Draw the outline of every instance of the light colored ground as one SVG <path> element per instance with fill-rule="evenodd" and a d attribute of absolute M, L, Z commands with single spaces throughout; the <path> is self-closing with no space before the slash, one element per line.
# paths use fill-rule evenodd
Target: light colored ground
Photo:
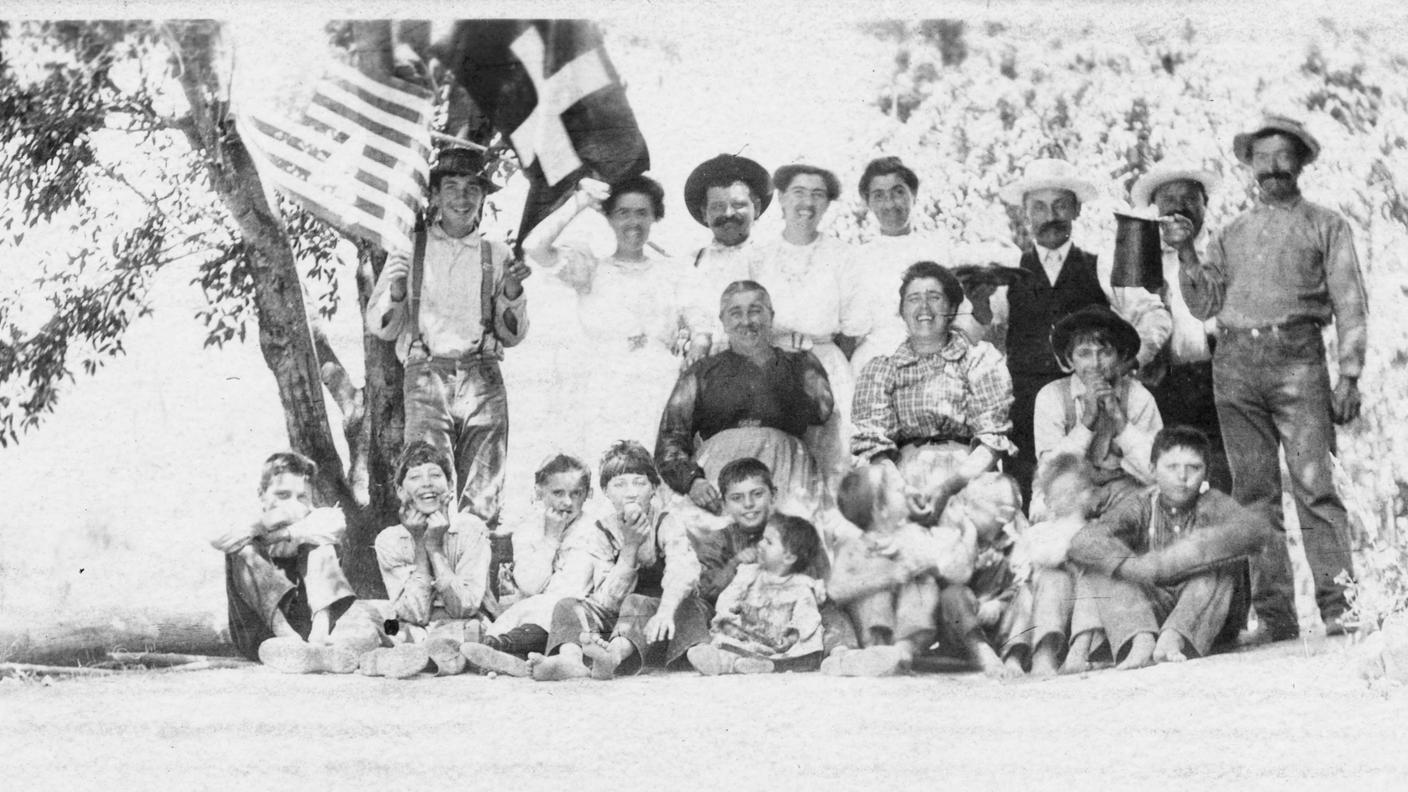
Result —
<path fill-rule="evenodd" d="M 1408 718 L 1403 691 L 1373 692 L 1353 676 L 1346 644 L 1334 640 L 1308 655 L 1306 645 L 1281 645 L 1174 666 L 1005 685 L 971 674 L 926 675 L 899 679 L 845 680 L 813 674 L 764 677 L 705 678 L 683 673 L 613 681 L 549 683 L 467 676 L 404 682 L 360 677 L 289 677 L 266 669 L 135 675 L 65 681 L 52 685 L 0 683 L 0 776 L 6 789 L 482 789 L 617 788 L 742 789 L 1070 789 L 1403 789 L 1408 775 Z"/>

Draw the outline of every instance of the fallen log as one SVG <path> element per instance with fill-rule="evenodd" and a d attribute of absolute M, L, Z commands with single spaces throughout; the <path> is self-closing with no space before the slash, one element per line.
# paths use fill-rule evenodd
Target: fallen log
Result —
<path fill-rule="evenodd" d="M 6 662 L 0 664 L 0 676 L 10 676 L 31 675 L 35 676 L 46 675 L 92 676 L 112 675 L 120 672 L 115 670 L 80 666 L 62 666 Z"/>
<path fill-rule="evenodd" d="M 243 668 L 255 665 L 252 661 L 236 657 L 212 656 L 162 652 L 140 652 L 108 651 L 108 657 L 115 662 L 128 665 L 139 665 L 186 670 L 195 670 L 184 667 L 199 664 L 204 668 Z"/>

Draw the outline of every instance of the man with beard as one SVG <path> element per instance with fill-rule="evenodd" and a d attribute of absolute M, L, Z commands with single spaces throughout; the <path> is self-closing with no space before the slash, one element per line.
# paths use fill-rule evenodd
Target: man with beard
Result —
<path fill-rule="evenodd" d="M 1200 257 L 1189 232 L 1177 246 L 1181 267 L 1180 286 L 1194 316 L 1219 320 L 1218 342 L 1213 360 L 1215 397 L 1234 482 L 1234 497 L 1242 505 L 1262 511 L 1278 529 L 1282 528 L 1278 448 L 1285 452 L 1320 614 L 1330 635 L 1344 632 L 1339 620 L 1347 606 L 1343 588 L 1335 579 L 1341 571 L 1353 572 L 1346 511 L 1334 487 L 1330 458 L 1335 442 L 1333 424 L 1351 422 L 1360 411 L 1359 379 L 1366 349 L 1366 298 L 1349 224 L 1340 214 L 1302 198 L 1297 177 L 1319 154 L 1319 144 L 1297 120 L 1268 115 L 1256 129 L 1233 138 L 1234 154 L 1252 171 L 1260 191 L 1260 204 L 1233 220 Z M 1268 638 L 1282 641 L 1299 635 L 1292 574 L 1285 541 L 1272 541 L 1254 563 L 1253 602 Z M 1331 391 L 1321 330 L 1334 319 L 1338 340 L 1338 381 Z M 1167 222 L 1191 231 L 1191 220 L 1174 215 Z"/>
<path fill-rule="evenodd" d="M 1072 164 L 1051 158 L 1032 161 L 1021 179 L 1000 191 L 1002 200 L 1022 207 L 1023 220 L 1035 246 L 1023 254 L 1019 265 L 1029 276 L 1005 289 L 1006 300 L 1000 299 L 1002 288 L 994 298 L 994 327 L 1007 323 L 1005 349 L 1013 384 L 1012 437 L 1018 449 L 1009 469 L 1021 486 L 1024 500 L 1030 503 L 1031 485 L 1036 466 L 1033 431 L 1035 396 L 1045 385 L 1065 375 L 1048 342 L 1057 320 L 1086 306 L 1111 304 L 1111 263 L 1077 247 L 1071 241 L 1072 224 L 1080 214 L 1082 204 L 1097 197 L 1096 185 L 1079 175 Z M 1168 336 L 1170 324 L 1168 313 L 1156 296 L 1146 291 L 1142 297 L 1132 293 L 1119 312 L 1139 333 L 1141 345 L 1132 367 L 1151 361 Z"/>
<path fill-rule="evenodd" d="M 712 231 L 714 239 L 690 258 L 702 282 L 700 290 L 710 300 L 732 282 L 750 279 L 754 261 L 758 258 L 758 247 L 750 237 L 753 222 L 768 208 L 772 197 L 772 183 L 768 172 L 757 162 L 741 156 L 721 154 L 696 166 L 685 182 L 684 198 L 687 209 L 695 220 Z M 722 340 L 723 333 L 715 333 L 714 338 Z"/>

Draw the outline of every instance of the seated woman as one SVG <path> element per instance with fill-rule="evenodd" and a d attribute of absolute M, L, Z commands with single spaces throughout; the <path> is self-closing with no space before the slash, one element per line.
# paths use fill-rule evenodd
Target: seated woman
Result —
<path fill-rule="evenodd" d="M 819 495 L 826 489 L 822 472 L 801 438 L 808 427 L 824 425 L 835 407 L 826 373 L 812 352 L 782 350 L 771 344 L 773 309 L 768 290 L 754 281 L 738 281 L 729 285 L 722 294 L 720 317 L 729 342 L 728 349 L 696 363 L 680 376 L 661 418 L 655 461 L 668 487 L 716 515 L 722 507 L 718 490 L 711 483 L 728 462 L 749 456 L 762 462 L 772 473 L 773 481 L 785 497 L 799 491 Z"/>
<path fill-rule="evenodd" d="M 565 438 L 564 445 L 593 453 L 622 438 L 633 439 L 649 448 L 653 443 L 657 417 L 682 367 L 705 356 L 710 348 L 712 321 L 699 303 L 693 270 L 646 255 L 651 228 L 665 214 L 662 186 L 646 176 L 635 176 L 611 185 L 584 178 L 573 197 L 536 227 L 524 241 L 524 252 L 535 265 L 551 269 L 578 294 L 578 317 L 585 345 L 575 357 L 579 362 L 564 385 L 587 397 L 586 412 L 576 424 L 585 431 L 581 438 Z M 578 214 L 590 207 L 604 213 L 616 237 L 616 250 L 609 258 L 597 258 L 587 251 L 553 245 L 558 237 Z"/>
<path fill-rule="evenodd" d="M 915 519 L 931 524 L 938 519 L 948 498 L 981 473 L 993 468 L 1001 453 L 1016 451 L 1007 434 L 1012 427 L 1009 415 L 1012 402 L 1011 378 L 1000 354 L 987 342 L 972 342 L 949 325 L 965 295 L 957 278 L 938 264 L 925 261 L 911 265 L 899 283 L 900 309 L 909 337 L 890 354 L 874 358 L 865 367 L 858 380 L 852 413 L 854 428 L 850 448 L 858 464 L 888 457 L 894 459 L 914 495 L 910 506 Z"/>

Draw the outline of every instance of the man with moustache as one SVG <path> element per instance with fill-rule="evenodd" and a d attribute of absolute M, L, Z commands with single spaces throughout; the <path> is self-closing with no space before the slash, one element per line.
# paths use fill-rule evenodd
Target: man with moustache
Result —
<path fill-rule="evenodd" d="M 1195 427 L 1208 435 L 1210 443 L 1206 479 L 1212 487 L 1231 493 L 1231 477 L 1221 439 L 1212 387 L 1212 350 L 1215 345 L 1216 321 L 1194 318 L 1179 286 L 1179 262 L 1177 248 L 1191 232 L 1191 241 L 1201 256 L 1205 253 L 1210 235 L 1204 225 L 1208 198 L 1221 182 L 1217 175 L 1193 164 L 1164 160 L 1135 181 L 1130 191 L 1130 204 L 1136 211 L 1154 205 L 1160 217 L 1182 216 L 1188 223 L 1164 222 L 1161 229 L 1163 287 L 1158 295 L 1170 314 L 1171 330 L 1167 343 L 1152 362 L 1140 369 L 1140 379 L 1153 392 L 1165 424 Z M 1143 287 L 1115 287 L 1113 301 L 1118 311 L 1131 295 L 1142 299 Z"/>
<path fill-rule="evenodd" d="M 712 242 L 695 252 L 691 259 L 702 283 L 700 291 L 710 301 L 732 282 L 750 279 L 752 268 L 759 254 L 759 248 L 750 236 L 753 222 L 768 208 L 772 198 L 772 184 L 768 172 L 757 162 L 741 156 L 721 154 L 700 164 L 691 172 L 684 185 L 684 198 L 687 209 L 695 220 L 713 232 Z M 715 338 L 723 340 L 723 333 L 715 333 Z"/>
<path fill-rule="evenodd" d="M 1348 605 L 1336 575 L 1353 571 L 1346 511 L 1334 487 L 1330 458 L 1335 442 L 1333 424 L 1351 422 L 1361 410 L 1358 384 L 1366 348 L 1366 298 L 1349 224 L 1340 214 L 1302 198 L 1297 177 L 1318 155 L 1321 146 L 1299 121 L 1280 116 L 1266 116 L 1256 128 L 1233 138 L 1234 153 L 1252 172 L 1259 188 L 1259 204 L 1236 218 L 1200 256 L 1193 242 L 1190 219 L 1174 215 L 1166 220 L 1188 232 L 1178 244 L 1181 289 L 1194 316 L 1219 320 L 1218 342 L 1213 360 L 1214 391 L 1238 503 L 1263 512 L 1282 531 L 1278 448 L 1287 458 L 1306 554 L 1315 582 L 1318 609 L 1329 635 L 1344 632 L 1339 620 Z M 1254 563 L 1253 603 L 1269 640 L 1286 640 L 1299 635 L 1292 574 L 1285 542 L 1273 540 Z M 1331 391 L 1321 328 L 1334 320 L 1338 339 L 1338 381 Z"/>
<path fill-rule="evenodd" d="M 1022 178 L 999 192 L 1004 201 L 1021 206 L 1024 222 L 1035 245 L 1021 256 L 1020 267 L 1028 272 L 1028 278 L 998 290 L 993 303 L 994 326 L 1006 323 L 1005 351 L 1013 383 L 1012 438 L 1018 449 L 1008 470 L 1021 485 L 1024 502 L 1031 503 L 1031 484 L 1036 468 L 1033 428 L 1035 398 L 1045 385 L 1065 375 L 1051 348 L 1050 337 L 1057 320 L 1089 305 L 1111 305 L 1113 263 L 1076 247 L 1071 240 L 1072 226 L 1083 204 L 1097 197 L 1096 185 L 1078 174 L 1074 166 L 1062 160 L 1037 159 L 1028 166 Z M 1141 344 L 1134 365 L 1149 363 L 1167 338 L 1171 327 L 1168 313 L 1156 296 L 1145 291 L 1142 296 L 1131 292 L 1118 311 L 1139 333 Z"/>

